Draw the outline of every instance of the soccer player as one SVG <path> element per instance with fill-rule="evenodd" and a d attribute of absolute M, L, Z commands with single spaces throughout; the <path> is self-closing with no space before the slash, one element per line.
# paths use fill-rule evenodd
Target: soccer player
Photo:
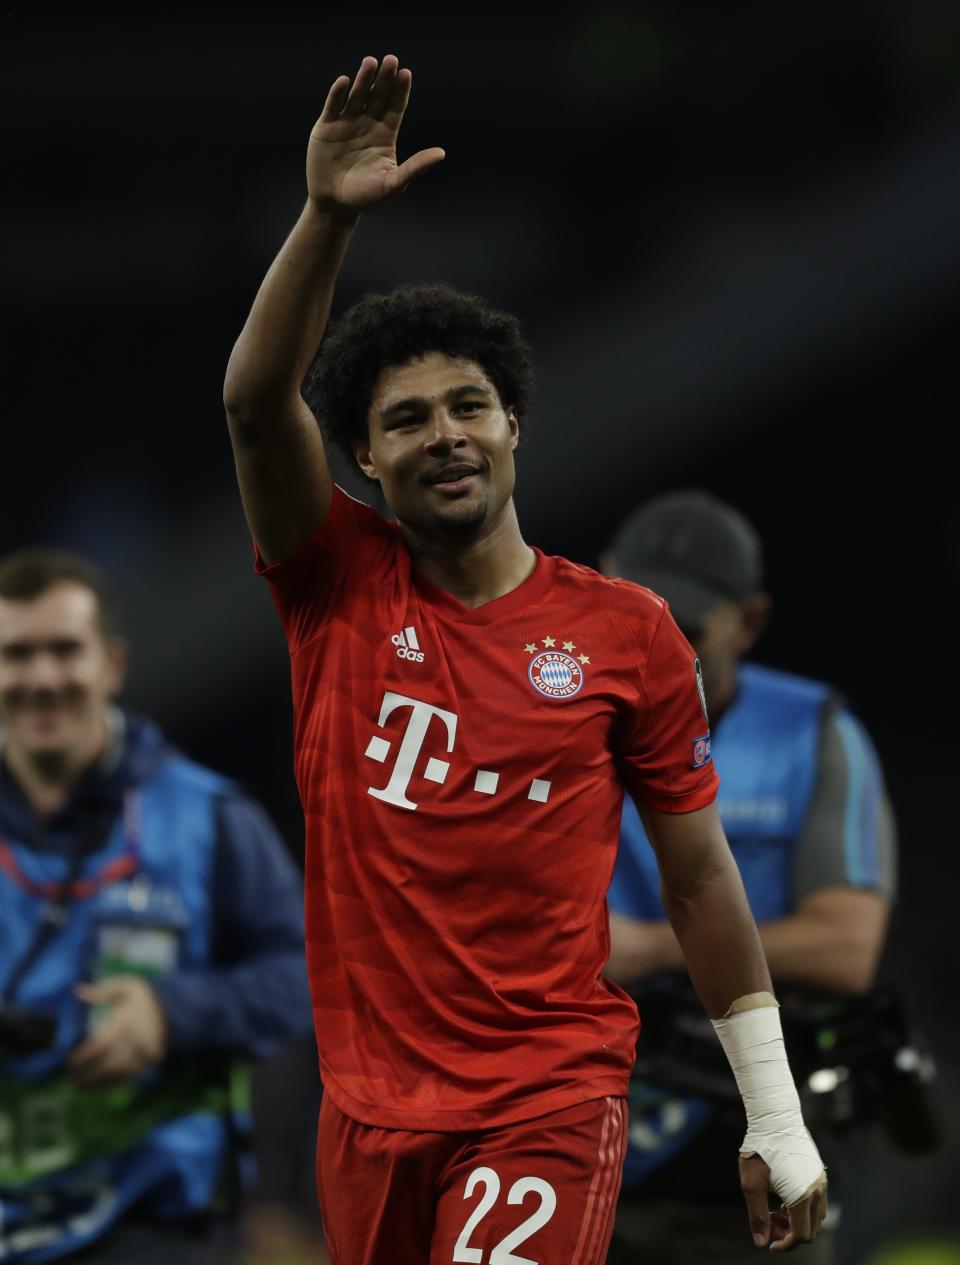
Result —
<path fill-rule="evenodd" d="M 367 298 L 344 314 L 325 339 L 307 390 L 329 436 L 382 492 L 394 522 L 333 486 L 320 433 L 300 389 L 325 331 L 337 272 L 360 214 L 388 200 L 444 158 L 433 148 L 396 163 L 396 137 L 409 97 L 412 75 L 391 55 L 335 80 L 308 144 L 306 206 L 264 281 L 228 365 L 224 394 L 244 508 L 289 642 L 295 710 L 295 767 L 307 824 L 307 950 L 325 1095 L 319 1125 L 317 1186 L 335 1265 L 518 1265 L 600 1265 L 605 1256 L 620 1181 L 627 1087 L 638 1024 L 632 1002 L 600 974 L 610 946 L 604 897 L 613 870 L 624 786 L 641 805 L 659 859 L 667 906 L 695 984 L 735 1065 L 748 1110 L 743 1178 L 758 1219 L 767 1217 L 767 1177 L 790 1209 L 788 1218 L 761 1223 L 780 1251 L 814 1236 L 826 1206 L 823 1165 L 801 1121 L 762 951 L 716 812 L 706 710 L 693 653 L 660 599 L 643 589 L 541 553 L 522 540 L 513 501 L 514 457 L 529 396 L 529 353 L 514 319 L 444 287 L 409 287 Z"/>

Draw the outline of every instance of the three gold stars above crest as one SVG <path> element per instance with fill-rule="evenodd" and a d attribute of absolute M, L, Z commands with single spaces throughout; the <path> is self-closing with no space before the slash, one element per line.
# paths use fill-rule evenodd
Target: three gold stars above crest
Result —
<path fill-rule="evenodd" d="M 555 638 L 548 636 L 543 638 L 541 642 L 525 643 L 524 648 L 525 652 L 532 655 L 540 652 L 541 648 L 546 649 L 556 648 L 557 643 Z M 564 640 L 562 644 L 562 649 L 569 653 L 576 649 L 576 644 L 571 640 Z M 590 663 L 589 656 L 582 653 L 576 656 L 581 664 L 586 665 Z"/>

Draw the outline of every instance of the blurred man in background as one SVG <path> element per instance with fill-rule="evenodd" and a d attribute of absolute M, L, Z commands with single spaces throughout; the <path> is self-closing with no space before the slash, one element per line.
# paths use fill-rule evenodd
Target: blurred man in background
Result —
<path fill-rule="evenodd" d="M 0 559 L 0 1223 L 0 1260 L 35 1263 L 80 1253 L 84 1262 L 176 1265 L 197 1260 L 214 1213 L 235 1203 L 248 1162 L 248 1124 L 239 1059 L 265 1057 L 310 1028 L 299 878 L 265 813 L 224 778 L 188 761 L 168 745 L 154 725 L 125 713 L 112 703 L 123 682 L 126 655 L 104 579 L 87 560 L 58 551 L 36 548 Z"/>
<path fill-rule="evenodd" d="M 666 598 L 677 621 L 698 653 L 712 728 L 712 752 L 721 780 L 718 808 L 748 894 L 780 1000 L 795 1074 L 803 1043 L 792 1039 L 787 1020 L 791 991 L 816 999 L 832 1013 L 830 999 L 856 998 L 870 990 L 883 944 L 895 879 L 895 826 L 876 755 L 861 725 L 827 685 L 742 662 L 766 626 L 771 601 L 762 590 L 762 547 L 755 530 L 734 508 L 701 491 L 660 496 L 626 518 L 604 559 L 604 570 L 647 586 Z M 619 858 L 609 896 L 612 948 L 606 974 L 641 995 L 647 1019 L 632 1088 L 630 1146 L 609 1263 L 753 1260 L 753 1249 L 743 1244 L 741 1198 L 734 1168 L 722 1159 L 743 1132 L 743 1114 L 710 1056 L 715 1044 L 699 1020 L 676 940 L 661 906 L 655 859 L 635 805 L 625 801 Z M 825 1263 L 834 1257 L 829 1222 L 803 1259 Z M 836 1173 L 831 1171 L 831 1206 L 836 1208 Z"/>

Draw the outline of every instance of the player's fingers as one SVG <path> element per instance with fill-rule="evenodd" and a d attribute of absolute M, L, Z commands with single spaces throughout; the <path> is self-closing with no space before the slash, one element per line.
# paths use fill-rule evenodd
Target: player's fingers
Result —
<path fill-rule="evenodd" d="M 816 1190 L 811 1206 L 812 1220 L 812 1228 L 814 1235 L 818 1232 L 825 1218 L 828 1204 L 828 1191 L 825 1183 Z"/>
<path fill-rule="evenodd" d="M 768 1170 L 766 1165 L 757 1155 L 740 1158 L 740 1175 L 741 1187 L 747 1207 L 751 1235 L 756 1246 L 763 1247 L 768 1243 L 770 1235 L 770 1218 L 768 1194 Z"/>
<path fill-rule="evenodd" d="M 348 95 L 342 112 L 345 117 L 356 117 L 363 113 L 372 86 L 375 80 L 378 67 L 377 59 L 371 56 L 363 58 Z"/>
<path fill-rule="evenodd" d="M 789 1229 L 785 1237 L 771 1245 L 771 1251 L 789 1251 L 802 1244 L 810 1242 L 813 1237 L 811 1227 L 811 1204 L 812 1196 L 809 1196 L 786 1210 L 789 1221 Z"/>
<path fill-rule="evenodd" d="M 780 1213 L 773 1212 L 770 1216 L 770 1239 L 771 1243 L 778 1242 L 787 1236 L 790 1230 L 790 1224 L 788 1218 Z"/>
<path fill-rule="evenodd" d="M 421 151 L 409 158 L 392 172 L 389 181 L 389 193 L 393 194 L 407 187 L 413 180 L 441 162 L 445 156 L 445 152 L 439 148 L 434 148 Z"/>
<path fill-rule="evenodd" d="M 382 119 L 387 110 L 399 69 L 399 63 L 396 55 L 388 54 L 383 58 L 375 81 L 366 104 L 366 112 L 373 118 Z"/>
<path fill-rule="evenodd" d="M 821 1192 L 819 1188 L 811 1195 L 810 1202 L 810 1233 L 811 1239 L 815 1237 L 819 1229 L 822 1220 L 821 1209 Z"/>
<path fill-rule="evenodd" d="M 412 73 L 408 68 L 398 69 L 383 116 L 383 121 L 397 134 L 406 108 L 409 101 L 412 83 Z"/>
<path fill-rule="evenodd" d="M 319 121 L 326 123 L 335 121 L 342 111 L 348 97 L 350 85 L 349 75 L 341 75 L 333 83 L 328 93 Z"/>

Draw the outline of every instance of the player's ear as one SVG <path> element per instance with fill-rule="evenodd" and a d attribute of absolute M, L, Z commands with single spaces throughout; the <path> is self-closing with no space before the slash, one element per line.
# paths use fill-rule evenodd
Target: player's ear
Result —
<path fill-rule="evenodd" d="M 519 420 L 515 408 L 511 407 L 506 410 L 506 417 L 511 437 L 511 449 L 514 450 L 518 447 L 520 429 Z"/>
<path fill-rule="evenodd" d="M 353 448 L 355 459 L 359 468 L 366 477 L 373 480 L 380 481 L 368 440 L 361 443 L 355 441 Z"/>

